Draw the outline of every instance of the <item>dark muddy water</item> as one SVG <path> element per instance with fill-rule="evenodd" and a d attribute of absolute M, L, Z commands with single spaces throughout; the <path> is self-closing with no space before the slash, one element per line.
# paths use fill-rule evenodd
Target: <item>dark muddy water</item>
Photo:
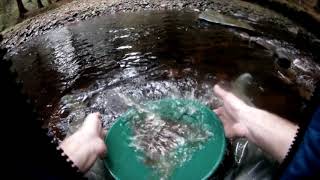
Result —
<path fill-rule="evenodd" d="M 299 114 L 304 106 L 302 94 L 312 88 L 313 77 L 311 73 L 320 69 L 313 61 L 308 52 L 298 51 L 290 41 L 290 33 L 277 32 L 272 27 L 255 22 L 249 21 L 257 32 L 251 32 L 204 22 L 198 20 L 198 13 L 190 11 L 181 12 L 169 11 L 111 15 L 107 17 L 100 17 L 90 21 L 72 24 L 49 32 L 42 36 L 35 38 L 16 49 L 9 55 L 14 62 L 14 68 L 18 71 L 19 77 L 24 83 L 24 90 L 33 98 L 42 117 L 50 129 L 50 134 L 61 138 L 78 128 L 86 114 L 93 111 L 98 111 L 102 114 L 104 126 L 108 129 L 117 117 L 127 110 L 131 104 L 168 97 L 180 97 L 197 99 L 213 108 L 217 106 L 217 100 L 213 93 L 213 86 L 221 81 L 232 84 L 242 73 L 248 73 L 253 77 L 245 93 L 242 88 L 233 90 L 249 98 L 255 106 L 266 109 L 294 121 L 299 121 Z M 275 52 L 280 48 L 292 63 L 293 77 L 286 71 L 275 64 Z M 285 82 L 289 79 L 292 83 Z"/>

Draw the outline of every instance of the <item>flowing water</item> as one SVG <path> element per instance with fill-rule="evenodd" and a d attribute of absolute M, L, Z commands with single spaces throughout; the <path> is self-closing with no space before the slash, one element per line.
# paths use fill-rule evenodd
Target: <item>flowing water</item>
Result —
<path fill-rule="evenodd" d="M 24 84 L 24 89 L 34 100 L 41 115 L 49 129 L 49 134 L 61 139 L 67 134 L 75 131 L 81 124 L 88 113 L 98 111 L 102 114 L 103 124 L 108 130 L 115 120 L 131 106 L 142 102 L 170 97 L 180 97 L 198 100 L 212 108 L 216 107 L 220 104 L 213 92 L 213 86 L 217 83 L 222 81 L 233 85 L 237 77 L 245 73 L 250 77 L 249 87 L 239 88 L 236 84 L 234 91 L 246 96 L 247 100 L 259 107 L 266 109 L 294 121 L 298 121 L 299 114 L 304 105 L 303 98 L 298 92 L 312 91 L 313 77 L 310 72 L 319 72 L 319 66 L 312 62 L 312 57 L 309 52 L 299 51 L 290 40 L 288 34 L 274 33 L 273 27 L 255 22 L 251 22 L 251 26 L 255 27 L 258 33 L 199 21 L 197 13 L 192 11 L 151 11 L 151 12 L 120 14 L 96 18 L 90 21 L 73 24 L 53 30 L 26 43 L 9 54 L 14 63 L 14 67 Z M 278 67 L 275 63 L 274 52 L 280 48 L 293 62 L 293 70 L 301 70 L 295 73 L 294 83 L 285 83 L 288 79 L 292 81 L 290 73 Z"/>

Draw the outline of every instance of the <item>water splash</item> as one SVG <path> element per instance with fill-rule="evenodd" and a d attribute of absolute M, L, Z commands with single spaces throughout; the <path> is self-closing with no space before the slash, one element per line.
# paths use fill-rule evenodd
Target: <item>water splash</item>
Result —
<path fill-rule="evenodd" d="M 139 159 L 148 166 L 152 168 L 155 176 L 161 177 L 161 179 L 168 179 L 175 169 L 178 168 L 191 159 L 193 153 L 203 148 L 203 144 L 215 135 L 209 130 L 209 125 L 205 124 L 201 115 L 199 115 L 200 111 L 191 105 L 185 106 L 174 106 L 175 110 L 180 116 L 181 119 L 165 119 L 152 109 L 157 107 L 146 108 L 142 105 L 135 103 L 127 97 L 121 96 L 126 102 L 136 108 L 138 115 L 134 115 L 132 119 L 128 122 L 126 121 L 133 130 L 133 134 L 129 139 L 129 146 L 134 148 L 138 152 L 139 152 L 143 155 L 137 158 Z M 198 118 L 189 122 L 182 119 L 184 115 L 193 116 L 197 116 Z"/>

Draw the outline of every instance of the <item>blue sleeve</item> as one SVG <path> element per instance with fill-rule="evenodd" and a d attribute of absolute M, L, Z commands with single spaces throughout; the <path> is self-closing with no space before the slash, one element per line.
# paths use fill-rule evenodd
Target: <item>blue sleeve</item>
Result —
<path fill-rule="evenodd" d="M 300 179 L 308 177 L 315 177 L 320 174 L 320 108 L 318 108 L 313 117 L 303 138 L 303 140 L 299 146 L 297 153 L 294 156 L 292 160 L 288 166 L 285 170 L 281 178 L 283 180 Z"/>

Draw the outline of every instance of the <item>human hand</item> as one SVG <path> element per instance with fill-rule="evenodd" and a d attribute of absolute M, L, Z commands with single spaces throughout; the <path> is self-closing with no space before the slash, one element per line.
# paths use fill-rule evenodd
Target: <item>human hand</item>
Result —
<path fill-rule="evenodd" d="M 255 144 L 263 150 L 268 153 L 273 157 L 280 162 L 282 162 L 288 151 L 296 133 L 298 128 L 298 126 L 289 121 L 269 112 L 249 106 L 242 101 L 230 92 L 224 90 L 220 86 L 216 85 L 214 88 L 214 91 L 219 98 L 221 98 L 223 102 L 223 106 L 215 110 L 216 114 L 220 117 L 227 137 L 231 138 L 236 137 L 244 137 Z"/>
<path fill-rule="evenodd" d="M 223 101 L 223 106 L 220 107 L 214 110 L 222 122 L 227 138 L 241 137 L 245 137 L 248 133 L 248 129 L 243 121 L 246 119 L 250 110 L 250 107 L 237 97 L 233 94 L 223 89 L 218 85 L 214 85 L 214 91 L 217 96 Z"/>
<path fill-rule="evenodd" d="M 73 162 L 80 170 L 80 171 L 84 173 L 89 170 L 94 163 L 98 157 L 104 157 L 106 153 L 106 146 L 104 142 L 105 133 L 102 127 L 101 122 L 101 118 L 99 113 L 92 113 L 87 116 L 84 122 L 79 130 L 78 130 L 72 135 L 66 138 L 60 145 L 60 147 L 64 152 Z"/>

